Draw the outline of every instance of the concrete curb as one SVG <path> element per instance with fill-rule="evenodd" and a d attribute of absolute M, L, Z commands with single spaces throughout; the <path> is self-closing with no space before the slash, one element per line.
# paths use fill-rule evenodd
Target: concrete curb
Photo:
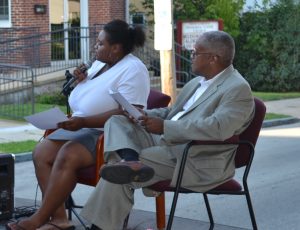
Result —
<path fill-rule="evenodd" d="M 271 127 L 276 126 L 288 124 L 292 124 L 295 123 L 300 122 L 300 119 L 298 118 L 291 117 L 289 118 L 276 119 L 264 121 L 262 127 L 263 128 Z M 32 159 L 32 152 L 29 152 L 25 153 L 15 154 L 15 163 L 23 162 L 27 161 L 31 161 Z"/>
<path fill-rule="evenodd" d="M 28 152 L 24 153 L 14 154 L 15 156 L 15 163 L 18 163 L 27 161 L 31 161 L 32 159 L 32 152 Z"/>
<path fill-rule="evenodd" d="M 277 119 L 267 120 L 263 122 L 262 128 L 264 128 L 276 126 L 290 124 L 296 123 L 300 121 L 300 119 L 298 118 L 292 117 L 288 117 L 290 118 L 285 118 Z"/>

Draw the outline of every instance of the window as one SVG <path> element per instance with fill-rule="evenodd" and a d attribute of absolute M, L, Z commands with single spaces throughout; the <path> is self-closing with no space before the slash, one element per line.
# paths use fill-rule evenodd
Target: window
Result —
<path fill-rule="evenodd" d="M 140 12 L 136 13 L 135 13 L 131 15 L 131 23 L 134 24 L 145 24 L 145 14 Z"/>
<path fill-rule="evenodd" d="M 11 0 L 0 0 L 0 27 L 11 27 Z"/>

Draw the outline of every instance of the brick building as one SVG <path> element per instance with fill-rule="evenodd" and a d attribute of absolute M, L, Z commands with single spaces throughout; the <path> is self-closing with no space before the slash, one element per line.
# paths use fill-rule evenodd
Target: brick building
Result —
<path fill-rule="evenodd" d="M 104 24 L 113 19 L 121 19 L 126 20 L 127 16 L 128 0 L 4 0 L 0 2 L 0 63 L 7 63 L 28 65 L 30 66 L 34 65 L 45 66 L 49 64 L 51 60 L 51 44 L 49 40 L 53 39 L 49 32 L 54 29 L 54 25 L 61 25 L 65 30 L 72 22 L 77 21 L 81 23 L 77 26 L 84 27 L 91 27 L 95 25 Z M 83 55 L 87 56 L 88 51 L 81 53 L 81 58 L 86 59 Z M 45 44 L 47 41 L 49 45 L 45 45 L 36 47 L 37 44 Z"/>

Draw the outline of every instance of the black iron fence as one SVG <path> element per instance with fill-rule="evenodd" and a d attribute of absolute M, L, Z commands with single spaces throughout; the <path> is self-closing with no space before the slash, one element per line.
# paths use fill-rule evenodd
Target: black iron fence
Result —
<path fill-rule="evenodd" d="M 31 114 L 35 112 L 34 103 L 34 79 L 35 77 L 31 67 L 25 67 L 27 66 L 4 64 L 0 63 L 0 117 L 14 118 L 18 119 L 24 117 L 25 114 Z"/>
<path fill-rule="evenodd" d="M 0 116 L 22 117 L 21 111 L 29 110 L 34 112 L 34 85 L 41 79 L 46 80 L 58 72 L 73 68 L 79 65 L 83 62 L 94 56 L 94 46 L 99 32 L 104 25 L 98 25 L 91 27 L 72 27 L 65 29 L 60 25 L 53 25 L 50 33 L 40 33 L 38 28 L 34 27 L 30 28 L 21 28 L 0 29 L 0 63 L 6 63 L 1 65 L 0 74 L 0 91 L 1 95 Z M 134 52 L 146 65 L 149 70 L 151 83 L 152 88 L 160 89 L 160 58 L 159 51 L 154 50 L 153 45 L 153 41 L 148 40 L 144 47 Z M 182 48 L 179 44 L 175 44 L 176 74 L 177 86 L 181 87 L 194 76 L 191 72 L 190 52 Z M 20 89 L 20 93 L 15 93 Z M 62 73 L 59 74 L 64 77 Z"/>

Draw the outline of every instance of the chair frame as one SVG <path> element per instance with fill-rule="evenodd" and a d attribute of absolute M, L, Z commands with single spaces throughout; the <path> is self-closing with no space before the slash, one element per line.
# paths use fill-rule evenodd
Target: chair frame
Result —
<path fill-rule="evenodd" d="M 257 230 L 257 225 L 254 212 L 253 206 L 251 200 L 249 189 L 247 181 L 249 172 L 251 167 L 255 152 L 255 150 L 254 146 L 251 142 L 247 141 L 239 141 L 239 145 L 247 145 L 249 149 L 250 153 L 250 156 L 249 163 L 246 165 L 242 180 L 243 185 L 243 189 L 240 191 L 231 192 L 229 191 L 225 191 L 211 190 L 207 192 L 203 193 L 203 195 L 208 214 L 208 215 L 210 222 L 210 229 L 213 229 L 214 226 L 214 222 L 209 202 L 208 197 L 208 195 L 245 195 L 252 225 L 253 229 Z"/>
<path fill-rule="evenodd" d="M 214 228 L 214 221 L 208 198 L 208 195 L 245 195 L 253 229 L 257 230 L 257 225 L 248 187 L 247 180 L 254 156 L 255 152 L 255 146 L 262 124 L 266 109 L 265 105 L 259 99 L 255 98 L 255 107 L 256 111 L 252 122 L 246 130 L 238 136 L 234 136 L 224 141 L 190 141 L 184 149 L 183 154 L 175 187 L 169 187 L 170 181 L 162 181 L 148 187 L 161 193 L 156 199 L 156 207 L 157 223 L 158 229 L 164 229 L 165 225 L 165 204 L 164 193 L 165 191 L 174 192 L 174 194 L 170 212 L 167 226 L 167 230 L 171 229 L 173 221 L 179 193 L 202 193 L 199 192 L 190 190 L 180 187 L 182 181 L 185 165 L 190 147 L 196 145 L 226 145 L 231 144 L 238 145 L 238 148 L 245 145 L 247 150 L 248 147 L 248 157 L 245 162 L 245 159 L 240 162 L 236 154 L 235 160 L 236 168 L 245 168 L 243 174 L 242 182 L 243 186 L 233 179 L 229 181 L 234 183 L 236 187 L 235 190 L 224 189 L 224 185 L 226 186 L 227 181 L 213 189 L 203 193 L 205 203 L 210 223 L 210 230 Z M 252 126 L 251 130 L 256 134 L 251 137 L 247 137 L 249 134 L 248 128 Z M 245 131 L 246 137 L 242 137 Z M 238 151 L 244 151 L 236 149 Z"/>
<path fill-rule="evenodd" d="M 256 223 L 255 216 L 247 182 L 248 175 L 251 167 L 255 151 L 254 150 L 254 146 L 251 142 L 243 140 L 239 141 L 229 141 L 231 140 L 223 142 L 217 143 L 213 143 L 213 145 L 226 145 L 230 144 L 239 145 L 244 145 L 248 146 L 250 152 L 250 156 L 249 163 L 245 166 L 245 170 L 243 176 L 243 190 L 239 191 L 221 191 L 212 189 L 212 190 L 203 193 L 203 195 L 208 215 L 210 222 L 210 230 L 214 228 L 214 222 L 207 194 L 214 195 L 245 195 L 247 202 L 250 216 L 253 228 L 255 230 L 258 228 Z M 167 230 L 171 229 L 174 217 L 176 207 L 178 199 L 179 193 L 199 193 L 197 192 L 181 188 L 180 186 L 182 181 L 185 166 L 190 147 L 197 145 L 212 145 L 211 143 L 197 143 L 197 141 L 190 141 L 184 150 L 181 165 L 180 163 L 179 175 L 176 182 L 172 204 L 168 221 Z"/>

